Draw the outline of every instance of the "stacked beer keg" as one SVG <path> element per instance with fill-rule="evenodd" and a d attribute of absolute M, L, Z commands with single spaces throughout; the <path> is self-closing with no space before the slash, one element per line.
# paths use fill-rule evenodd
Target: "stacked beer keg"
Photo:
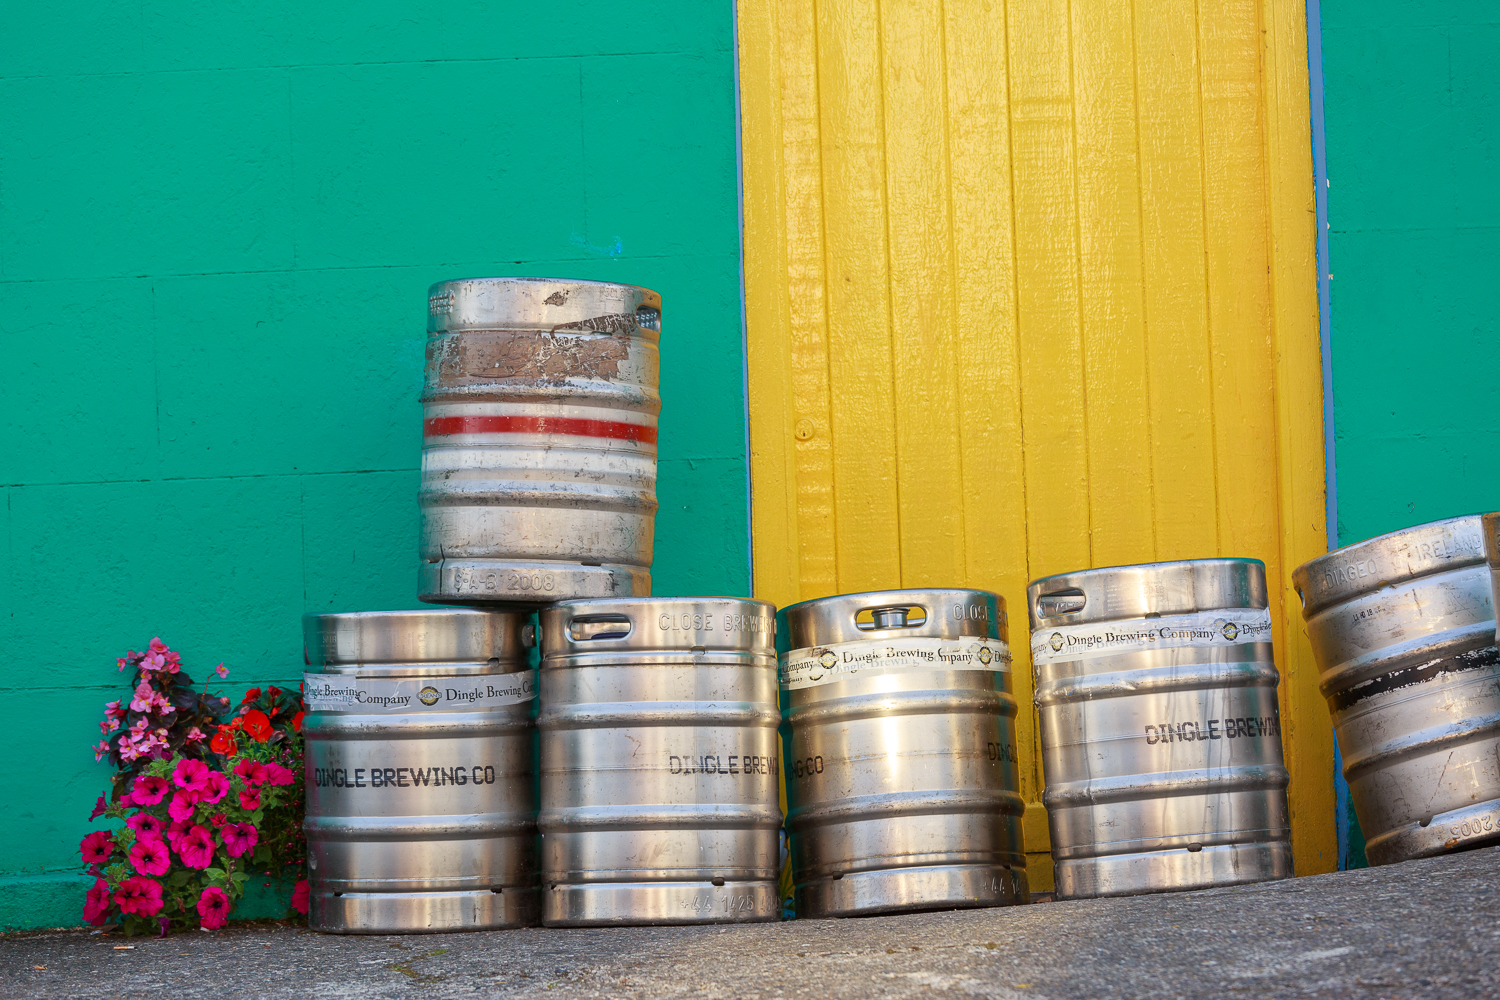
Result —
<path fill-rule="evenodd" d="M 1006 601 L 980 589 L 934 588 L 836 595 L 784 608 L 735 597 L 652 597 L 661 299 L 649 289 L 601 282 L 503 278 L 439 282 L 429 294 L 418 596 L 431 610 L 310 615 L 304 621 L 310 924 L 321 931 L 391 933 L 487 928 L 769 921 L 784 914 L 779 874 L 789 869 L 797 916 L 832 917 L 1029 902 Z M 1033 581 L 1026 596 L 1048 820 L 1060 899 L 1193 889 L 1291 877 L 1290 830 L 1267 579 L 1256 559 L 1207 559 L 1073 571 Z M 1486 556 L 1500 583 L 1500 514 L 1425 525 L 1331 553 L 1295 573 L 1356 806 L 1377 864 L 1500 840 L 1500 658 Z"/>

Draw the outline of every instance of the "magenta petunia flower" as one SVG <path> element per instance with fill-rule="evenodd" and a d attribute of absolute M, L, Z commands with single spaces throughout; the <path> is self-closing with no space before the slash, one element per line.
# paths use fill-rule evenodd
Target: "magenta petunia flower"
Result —
<path fill-rule="evenodd" d="M 266 764 L 267 780 L 273 786 L 284 786 L 292 784 L 295 779 L 294 773 L 290 770 L 277 763 Z"/>
<path fill-rule="evenodd" d="M 152 875 L 165 875 L 171 865 L 167 846 L 161 840 L 147 836 L 141 836 L 134 844 L 129 854 L 130 862 L 137 872 Z"/>
<path fill-rule="evenodd" d="M 192 792 L 203 792 L 207 786 L 210 769 L 201 761 L 189 758 L 185 758 L 178 762 L 173 774 L 173 781 L 178 788 Z"/>
<path fill-rule="evenodd" d="M 210 771 L 207 780 L 205 789 L 200 795 L 200 801 L 215 804 L 222 800 L 230 788 L 230 781 L 219 771 Z"/>
<path fill-rule="evenodd" d="M 191 819 L 196 809 L 197 795 L 192 792 L 182 790 L 175 793 L 169 805 L 168 810 L 170 818 L 179 822 Z"/>
<path fill-rule="evenodd" d="M 87 835 L 80 843 L 80 849 L 85 864 L 107 864 L 114 850 L 115 845 L 112 835 L 105 831 L 96 831 Z"/>
<path fill-rule="evenodd" d="M 127 826 L 142 836 L 160 839 L 164 837 L 165 826 L 159 818 L 148 813 L 137 813 L 127 819 Z"/>
<path fill-rule="evenodd" d="M 212 886 L 205 889 L 196 905 L 201 917 L 201 927 L 211 930 L 221 928 L 226 922 L 230 907 L 227 895 L 222 888 Z"/>
<path fill-rule="evenodd" d="M 152 879 L 136 876 L 122 881 L 114 894 L 114 899 L 123 914 L 138 914 L 144 916 L 153 916 L 161 910 L 163 905 L 161 885 Z"/>
<path fill-rule="evenodd" d="M 90 822 L 106 812 L 108 807 L 106 795 L 101 793 L 89 818 Z"/>
<path fill-rule="evenodd" d="M 159 804 L 170 789 L 169 783 L 163 777 L 152 775 L 140 775 L 134 781 L 132 794 L 135 801 L 138 805 L 149 806 Z"/>
<path fill-rule="evenodd" d="M 179 840 L 188 833 L 193 824 L 189 821 L 175 821 L 167 827 L 165 838 L 174 850 L 180 850 L 178 844 Z"/>
<path fill-rule="evenodd" d="M 239 793 L 238 795 L 241 807 L 252 812 L 261 806 L 261 790 L 258 788 L 250 788 Z"/>
<path fill-rule="evenodd" d="M 234 767 L 233 772 L 240 777 L 247 787 L 255 787 L 265 783 L 269 776 L 266 766 L 255 760 L 244 759 Z"/>
<path fill-rule="evenodd" d="M 231 857 L 239 857 L 253 850 L 258 841 L 258 831 L 250 822 L 227 824 L 220 828 L 220 834 L 223 839 L 227 855 Z"/>
<path fill-rule="evenodd" d="M 290 904 L 295 911 L 304 915 L 308 914 L 310 889 L 308 880 L 303 879 L 296 882 Z"/>
<path fill-rule="evenodd" d="M 98 926 L 104 923 L 112 900 L 112 896 L 108 883 L 100 877 L 87 892 L 83 910 L 84 919 L 91 925 Z"/>
<path fill-rule="evenodd" d="M 188 867 L 199 870 L 206 868 L 212 861 L 214 850 L 214 840 L 208 829 L 200 825 L 196 825 L 179 837 L 176 847 L 183 861 Z"/>

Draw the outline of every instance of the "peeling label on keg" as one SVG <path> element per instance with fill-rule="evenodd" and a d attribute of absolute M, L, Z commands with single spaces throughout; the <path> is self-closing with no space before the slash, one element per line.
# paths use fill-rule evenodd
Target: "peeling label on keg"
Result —
<path fill-rule="evenodd" d="M 1152 649 L 1191 647 L 1218 647 L 1272 641 L 1270 610 L 1242 608 L 1217 610 L 1122 621 L 1060 626 L 1033 631 L 1031 638 L 1032 661 L 1035 665 Z"/>
<path fill-rule="evenodd" d="M 916 636 L 874 640 L 859 640 L 791 650 L 780 659 L 780 687 L 785 690 L 796 690 L 846 680 L 856 675 L 864 676 L 916 670 L 978 670 L 1009 671 L 1010 654 L 1007 644 L 999 640 L 981 637 L 950 639 Z"/>
<path fill-rule="evenodd" d="M 330 674 L 310 673 L 304 675 L 304 701 L 309 711 L 347 711 L 404 713 L 498 707 L 530 702 L 535 696 L 535 671 L 527 670 L 518 673 L 408 678 L 372 678 Z"/>

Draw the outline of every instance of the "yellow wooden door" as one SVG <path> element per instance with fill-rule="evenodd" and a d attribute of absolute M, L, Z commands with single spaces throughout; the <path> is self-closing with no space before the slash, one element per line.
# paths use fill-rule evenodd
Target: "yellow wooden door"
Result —
<path fill-rule="evenodd" d="M 962 585 L 995 590 L 1009 602 L 1017 695 L 1030 706 L 1024 591 L 1030 578 L 1085 567 L 1222 555 L 1263 559 L 1271 581 L 1297 872 L 1332 871 L 1336 863 L 1331 729 L 1288 575 L 1295 565 L 1326 550 L 1312 177 L 1304 9 L 1298 0 L 739 0 L 755 592 L 779 606 L 828 594 L 903 586 Z M 1052 884 L 1033 715 L 1023 710 L 1020 726 L 1032 886 Z"/>

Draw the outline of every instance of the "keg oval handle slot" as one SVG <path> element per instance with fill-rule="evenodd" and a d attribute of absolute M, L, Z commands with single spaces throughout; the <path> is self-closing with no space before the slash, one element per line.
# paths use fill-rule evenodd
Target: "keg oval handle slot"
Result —
<path fill-rule="evenodd" d="M 570 640 L 577 642 L 605 639 L 623 639 L 630 634 L 632 625 L 628 617 L 618 614 L 581 615 L 570 620 L 568 629 Z"/>
<path fill-rule="evenodd" d="M 1048 618 L 1082 611 L 1087 601 L 1083 591 L 1076 589 L 1069 589 L 1039 596 L 1037 600 L 1037 612 L 1039 617 Z"/>
<path fill-rule="evenodd" d="M 636 311 L 636 324 L 641 328 L 659 332 L 661 328 L 661 310 L 646 306 L 639 306 Z"/>
<path fill-rule="evenodd" d="M 856 613 L 855 620 L 856 627 L 865 631 L 916 627 L 925 623 L 928 617 L 927 610 L 919 605 L 898 605 L 865 608 Z"/>

